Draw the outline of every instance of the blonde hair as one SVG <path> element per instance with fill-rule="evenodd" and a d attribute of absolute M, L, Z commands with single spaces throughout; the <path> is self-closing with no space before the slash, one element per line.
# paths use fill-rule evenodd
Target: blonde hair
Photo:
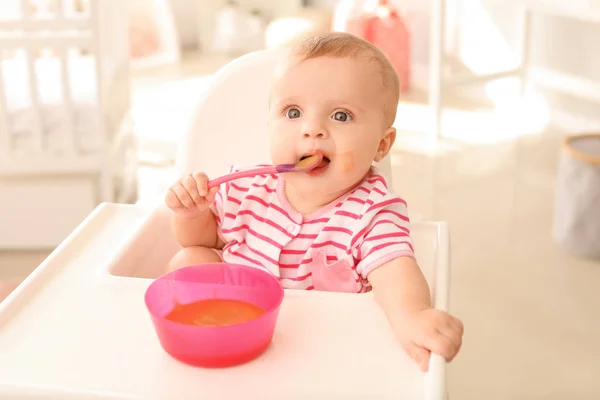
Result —
<path fill-rule="evenodd" d="M 371 62 L 375 62 L 380 70 L 383 86 L 387 89 L 386 94 L 388 98 L 384 106 L 384 113 L 390 126 L 394 123 L 400 94 L 400 79 L 394 67 L 386 55 L 376 46 L 369 42 L 351 34 L 339 32 L 333 32 L 309 37 L 294 44 L 290 50 L 291 54 L 298 57 L 302 60 L 312 59 L 326 56 L 338 58 L 361 58 Z"/>

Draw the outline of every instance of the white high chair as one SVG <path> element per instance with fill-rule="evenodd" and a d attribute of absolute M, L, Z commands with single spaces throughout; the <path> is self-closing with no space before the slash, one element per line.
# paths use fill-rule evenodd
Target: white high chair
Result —
<path fill-rule="evenodd" d="M 143 295 L 151 280 L 163 272 L 168 261 L 179 248 L 171 228 L 168 210 L 163 206 L 102 204 L 0 305 L 0 398 L 23 399 L 172 399 L 193 398 L 297 399 L 316 398 L 423 399 L 440 400 L 446 397 L 445 362 L 439 355 L 432 355 L 428 374 L 421 373 L 396 342 L 384 316 L 370 294 L 352 294 L 306 291 L 286 291 L 272 346 L 257 360 L 236 368 L 220 370 L 208 370 L 186 366 L 168 356 L 160 346 L 143 301 Z M 182 144 L 178 167 L 181 173 L 202 170 L 213 176 L 227 172 L 229 165 L 268 162 L 266 139 L 267 81 L 271 74 L 275 52 L 262 51 L 244 56 L 221 69 L 199 103 L 190 131 Z M 435 307 L 447 310 L 449 282 L 449 238 L 446 223 L 420 222 L 412 225 L 417 258 L 431 289 Z M 390 177 L 389 161 L 383 168 Z"/>

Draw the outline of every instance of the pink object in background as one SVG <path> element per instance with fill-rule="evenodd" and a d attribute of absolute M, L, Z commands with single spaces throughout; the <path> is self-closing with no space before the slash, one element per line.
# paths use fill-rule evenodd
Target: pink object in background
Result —
<path fill-rule="evenodd" d="M 410 40 L 410 33 L 408 27 L 396 8 L 386 0 L 378 0 L 374 7 L 367 7 L 368 2 L 362 2 L 365 6 L 360 6 L 361 1 L 351 1 L 353 7 L 349 8 L 347 4 L 335 11 L 347 14 L 340 15 L 337 20 L 343 20 L 337 28 L 366 40 L 375 45 L 383 51 L 393 64 L 400 78 L 400 92 L 407 92 L 410 88 L 410 55 L 411 51 Z"/>
<path fill-rule="evenodd" d="M 261 355 L 270 346 L 284 293 L 278 278 L 267 271 L 252 267 L 223 263 L 190 266 L 164 274 L 153 282 L 148 288 L 145 295 L 145 302 L 148 309 L 161 345 L 166 352 L 178 360 L 191 365 L 205 367 L 226 367 L 245 363 Z M 261 308 L 266 312 L 255 319 L 234 325 L 211 327 L 188 325 L 171 321 L 165 318 L 172 311 L 176 304 L 184 305 L 207 299 L 222 299 L 243 301 Z"/>

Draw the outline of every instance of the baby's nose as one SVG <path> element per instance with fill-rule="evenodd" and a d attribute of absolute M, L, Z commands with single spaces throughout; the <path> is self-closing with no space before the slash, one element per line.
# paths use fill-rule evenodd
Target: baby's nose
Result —
<path fill-rule="evenodd" d="M 328 135 L 326 121 L 319 117 L 313 115 L 313 118 L 305 118 L 302 128 L 302 136 L 306 139 L 312 138 L 315 139 L 325 139 Z"/>
<path fill-rule="evenodd" d="M 322 131 L 305 131 L 303 135 L 306 138 L 323 138 L 325 137 L 325 133 Z"/>

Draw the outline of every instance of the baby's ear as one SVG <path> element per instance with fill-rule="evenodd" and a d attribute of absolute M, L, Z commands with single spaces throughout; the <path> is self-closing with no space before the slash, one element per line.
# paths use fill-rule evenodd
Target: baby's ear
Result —
<path fill-rule="evenodd" d="M 390 126 L 387 130 L 380 141 L 378 149 L 374 159 L 374 161 L 378 162 L 382 160 L 389 152 L 393 145 L 395 141 L 396 135 L 396 129 Z"/>

